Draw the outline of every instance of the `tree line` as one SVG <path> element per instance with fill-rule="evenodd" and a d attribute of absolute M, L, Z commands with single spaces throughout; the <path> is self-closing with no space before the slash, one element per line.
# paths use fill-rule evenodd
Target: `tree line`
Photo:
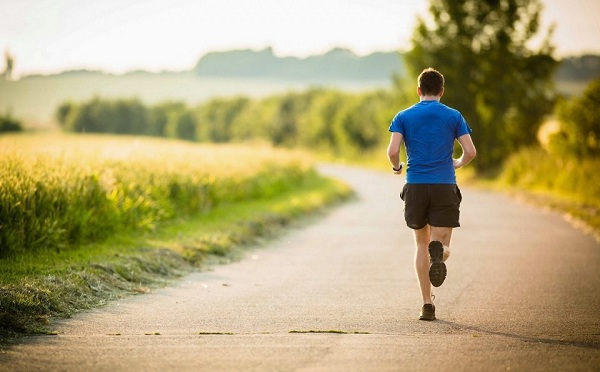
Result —
<path fill-rule="evenodd" d="M 412 38 L 412 49 L 403 54 L 409 80 L 395 78 L 392 89 L 355 94 L 325 89 L 313 89 L 299 93 L 289 93 L 257 100 L 246 98 L 217 99 L 191 108 L 182 103 L 170 102 L 147 107 L 137 100 L 103 100 L 96 98 L 80 104 L 64 103 L 58 110 L 57 119 L 66 130 L 80 132 L 120 133 L 152 135 L 206 142 L 225 142 L 264 139 L 278 146 L 300 146 L 345 155 L 358 154 L 382 148 L 388 139 L 387 128 L 394 113 L 416 102 L 416 76 L 426 67 L 438 68 L 447 79 L 443 103 L 460 110 L 473 130 L 473 136 L 479 154 L 474 163 L 479 171 L 501 166 L 508 155 L 520 149 L 538 145 L 537 134 L 541 125 L 555 110 L 564 123 L 559 135 L 553 141 L 555 147 L 569 153 L 596 154 L 598 145 L 597 123 L 598 99 L 594 86 L 586 94 L 585 103 L 562 103 L 553 84 L 559 61 L 554 58 L 550 29 L 537 49 L 529 48 L 529 41 L 540 32 L 540 14 L 543 6 L 539 0 L 430 0 L 430 19 L 419 19 Z"/>
<path fill-rule="evenodd" d="M 417 101 L 413 83 L 397 80 L 395 90 L 382 90 L 356 94 L 327 89 L 313 89 L 302 92 L 292 92 L 256 100 L 244 97 L 214 99 L 195 106 L 189 106 L 182 102 L 165 102 L 149 106 L 136 99 L 104 99 L 97 97 L 81 103 L 66 102 L 57 109 L 57 119 L 65 131 L 156 136 L 211 143 L 266 141 L 276 146 L 294 147 L 298 146 L 339 156 L 354 156 L 379 150 L 387 144 L 389 122 L 397 111 Z M 475 130 L 473 136 L 486 162 L 480 163 L 479 170 L 500 165 L 504 159 L 503 153 L 537 143 L 535 135 L 544 114 L 553 113 L 562 123 L 561 129 L 552 136 L 552 151 L 557 154 L 569 154 L 580 157 L 600 156 L 600 79 L 595 79 L 582 96 L 569 99 L 560 99 L 553 109 L 530 110 L 529 115 L 537 116 L 534 121 L 516 122 L 516 111 L 510 119 L 515 131 L 511 133 L 498 117 L 486 127 L 468 119 L 469 123 Z M 487 138 L 495 142 L 493 147 L 480 139 Z"/>
<path fill-rule="evenodd" d="M 570 80 L 589 81 L 600 77 L 600 55 L 593 55 L 588 54 L 576 57 L 569 57 L 561 60 L 560 66 L 555 77 L 560 80 Z"/>
<path fill-rule="evenodd" d="M 300 146 L 311 149 L 331 151 L 336 154 L 344 154 L 368 151 L 380 148 L 387 137 L 381 135 L 386 133 L 390 121 L 399 106 L 398 95 L 390 91 L 381 90 L 364 93 L 348 93 L 330 89 L 311 89 L 303 92 L 291 92 L 262 99 L 251 99 L 246 97 L 218 98 L 191 107 L 182 102 L 165 102 L 149 106 L 136 99 L 104 99 L 97 97 L 81 103 L 67 102 L 58 107 L 56 118 L 64 130 L 72 132 L 108 133 L 156 136 L 202 142 L 220 143 L 265 140 L 276 146 Z"/>

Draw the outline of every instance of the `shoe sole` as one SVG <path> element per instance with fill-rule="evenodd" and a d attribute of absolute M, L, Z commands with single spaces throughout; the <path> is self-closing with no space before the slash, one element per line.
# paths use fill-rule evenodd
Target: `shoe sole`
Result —
<path fill-rule="evenodd" d="M 445 264 L 443 261 L 443 246 L 441 242 L 437 241 L 432 241 L 429 245 L 430 264 L 429 275 L 430 281 L 433 286 L 438 287 L 442 285 L 446 277 L 447 273 L 447 269 Z"/>

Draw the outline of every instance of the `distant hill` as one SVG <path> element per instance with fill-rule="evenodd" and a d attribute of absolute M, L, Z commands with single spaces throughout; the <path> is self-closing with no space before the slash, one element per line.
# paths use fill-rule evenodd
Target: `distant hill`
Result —
<path fill-rule="evenodd" d="M 390 87 L 392 74 L 403 72 L 400 54 L 395 52 L 377 53 L 362 57 L 344 49 L 335 49 L 325 54 L 302 59 L 294 57 L 276 57 L 270 48 L 260 51 L 244 50 L 210 53 L 201 58 L 191 71 L 153 73 L 145 71 L 132 71 L 120 76 L 100 71 L 72 70 L 52 75 L 28 75 L 16 81 L 0 80 L 0 113 L 9 111 L 16 117 L 25 121 L 26 126 L 47 126 L 53 123 L 53 116 L 58 106 L 65 101 L 84 101 L 96 96 L 111 98 L 129 98 L 136 97 L 148 104 L 171 100 L 182 101 L 192 105 L 217 97 L 247 96 L 257 98 L 289 91 L 300 91 L 313 87 L 325 87 L 357 92 L 366 90 Z"/>
<path fill-rule="evenodd" d="M 336 48 L 322 55 L 311 56 L 303 59 L 296 57 L 276 57 L 271 47 L 259 51 L 247 50 L 238 50 L 210 53 L 201 58 L 193 70 L 198 76 L 210 76 L 270 79 L 282 80 L 323 81 L 377 81 L 375 80 L 390 81 L 393 75 L 402 75 L 404 71 L 402 56 L 397 52 L 379 52 L 361 57 L 346 49 Z"/>
<path fill-rule="evenodd" d="M 570 57 L 562 60 L 556 75 L 557 80 L 568 80 L 589 81 L 600 77 L 600 55 L 583 55 L 578 57 Z"/>
<path fill-rule="evenodd" d="M 26 76 L 16 81 L 0 80 L 0 114 L 9 111 L 15 117 L 24 121 L 27 127 L 52 125 L 56 107 L 66 101 L 84 101 L 96 96 L 111 98 L 129 98 L 136 97 L 149 104 L 170 100 L 183 101 L 191 105 L 217 97 L 246 96 L 256 98 L 291 91 L 301 91 L 311 87 L 325 87 L 357 92 L 372 89 L 392 87 L 392 75 L 405 75 L 402 55 L 397 52 L 379 52 L 361 57 L 346 49 L 336 48 L 324 54 L 304 58 L 275 56 L 271 47 L 259 51 L 247 50 L 238 50 L 209 53 L 202 57 L 191 71 L 153 73 L 145 71 L 132 71 L 122 75 L 115 75 L 100 71 L 74 70 L 48 76 L 38 75 Z M 600 76 L 600 56 L 592 55 L 563 59 L 555 77 L 559 91 L 568 95 L 579 95 L 591 79 Z"/>

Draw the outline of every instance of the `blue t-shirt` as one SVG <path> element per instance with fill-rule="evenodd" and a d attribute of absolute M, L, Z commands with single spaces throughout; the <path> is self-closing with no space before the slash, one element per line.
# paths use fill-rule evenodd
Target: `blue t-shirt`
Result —
<path fill-rule="evenodd" d="M 456 184 L 456 177 L 452 157 L 455 140 L 461 136 L 472 132 L 460 112 L 434 100 L 435 101 L 422 101 L 398 113 L 393 119 L 389 128 L 389 132 L 398 132 L 402 134 L 407 152 L 407 171 L 406 182 L 414 184 Z"/>

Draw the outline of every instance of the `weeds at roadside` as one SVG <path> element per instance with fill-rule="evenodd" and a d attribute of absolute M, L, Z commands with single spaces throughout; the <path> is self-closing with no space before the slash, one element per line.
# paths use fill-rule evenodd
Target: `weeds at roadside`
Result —
<path fill-rule="evenodd" d="M 6 343 L 18 335 L 35 334 L 51 334 L 52 319 L 72 316 L 79 311 L 99 306 L 124 296 L 149 292 L 154 288 L 161 287 L 189 272 L 203 269 L 215 263 L 229 262 L 243 256 L 244 247 L 260 243 L 262 239 L 271 237 L 301 217 L 348 198 L 352 194 L 348 187 L 336 181 L 315 177 L 311 181 L 303 184 L 299 188 L 270 198 L 219 206 L 209 214 L 173 221 L 157 231 L 118 236 L 100 244 L 89 244 L 85 249 L 43 252 L 8 260 L 0 261 L 2 284 L 0 288 L 0 341 Z"/>

